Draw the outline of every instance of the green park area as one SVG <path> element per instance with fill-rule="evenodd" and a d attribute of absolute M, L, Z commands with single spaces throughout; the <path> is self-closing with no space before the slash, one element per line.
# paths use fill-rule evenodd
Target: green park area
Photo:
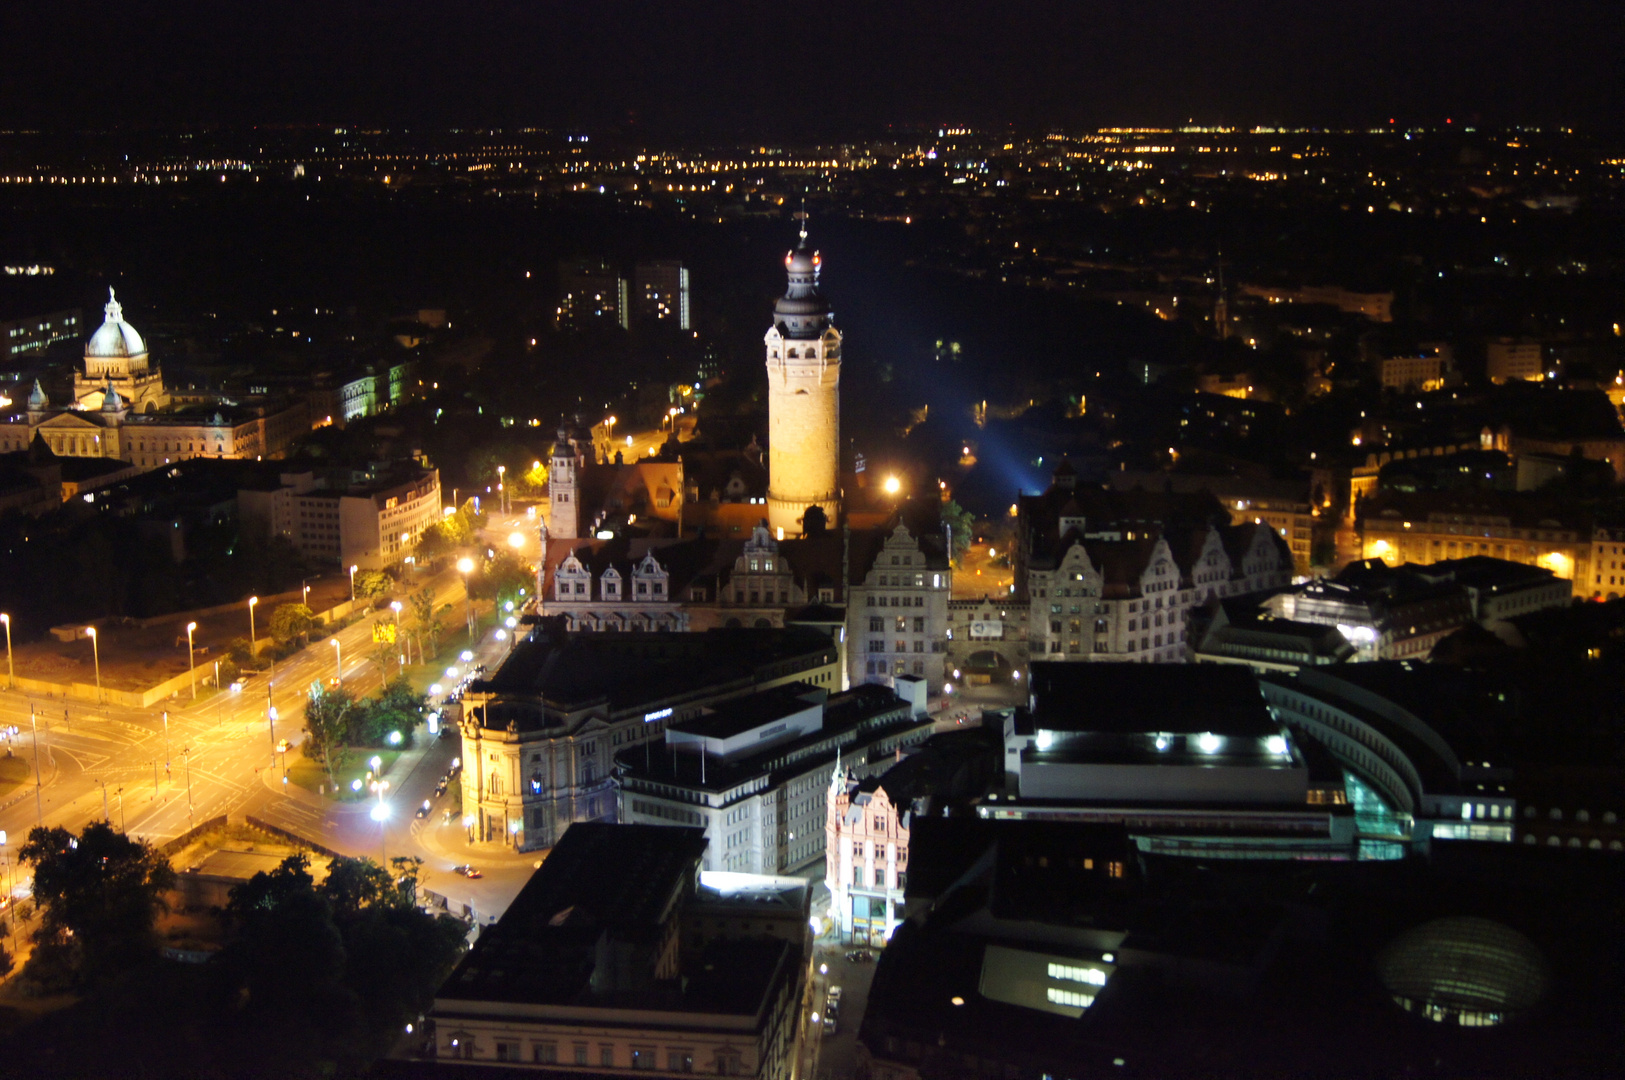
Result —
<path fill-rule="evenodd" d="M 400 755 L 399 749 L 337 748 L 331 754 L 332 778 L 328 774 L 327 767 L 319 757 L 313 759 L 290 751 L 287 764 L 289 782 L 307 790 L 346 802 L 353 802 L 376 797 L 369 789 L 368 782 L 372 770 L 371 759 L 377 757 L 381 760 L 380 770 L 386 780 L 390 780 L 389 771 Z M 360 783 L 359 791 L 353 786 L 358 779 Z"/>

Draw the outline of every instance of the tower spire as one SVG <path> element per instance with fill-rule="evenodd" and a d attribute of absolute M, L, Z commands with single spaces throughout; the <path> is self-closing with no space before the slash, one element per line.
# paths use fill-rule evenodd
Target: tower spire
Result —
<path fill-rule="evenodd" d="M 798 235 L 799 239 L 798 248 L 805 249 L 808 236 L 807 223 L 809 219 L 809 215 L 806 209 L 806 199 L 804 194 L 801 204 L 801 209 L 792 216 L 800 222 Z"/>

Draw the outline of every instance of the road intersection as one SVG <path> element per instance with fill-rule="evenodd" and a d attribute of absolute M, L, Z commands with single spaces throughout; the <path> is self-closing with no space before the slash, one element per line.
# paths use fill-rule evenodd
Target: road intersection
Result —
<path fill-rule="evenodd" d="M 12 852 L 36 824 L 77 830 L 104 816 L 127 834 L 158 845 L 186 833 L 193 825 L 218 816 L 252 816 L 349 855 L 424 857 L 423 885 L 448 897 L 455 912 L 465 903 L 484 915 L 502 910 L 529 874 L 534 859 L 494 845 L 469 844 L 460 820 L 441 823 L 448 797 L 434 798 L 434 786 L 461 751 L 457 734 L 438 740 L 419 727 L 416 745 L 390 767 L 389 817 L 381 824 L 371 816 L 371 802 L 340 803 L 286 782 L 277 740 L 301 741 L 304 703 L 312 684 L 334 676 L 335 652 L 324 639 L 248 679 L 239 692 L 226 691 L 194 702 L 184 695 L 148 710 L 116 705 L 96 706 L 23 691 L 0 691 L 0 727 L 11 731 L 2 745 L 30 764 L 30 778 L 0 800 L 0 827 Z M 379 690 L 387 675 L 373 659 L 371 618 L 335 633 L 343 663 L 343 684 L 359 696 Z M 439 605 L 464 603 L 463 579 L 453 572 L 429 580 Z M 510 643 L 487 633 L 477 645 L 477 661 L 495 667 Z M 486 870 L 485 878 L 473 882 L 451 873 L 452 865 L 471 862 Z M 435 800 L 435 812 L 425 820 L 412 813 L 425 798 Z M 267 704 L 275 705 L 275 721 L 267 716 Z"/>

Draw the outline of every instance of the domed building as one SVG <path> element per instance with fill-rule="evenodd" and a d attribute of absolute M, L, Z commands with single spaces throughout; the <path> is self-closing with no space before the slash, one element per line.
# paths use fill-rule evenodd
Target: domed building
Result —
<path fill-rule="evenodd" d="M 109 300 L 104 307 L 104 322 L 88 340 L 85 347 L 83 371 L 74 373 L 74 399 L 76 407 L 83 409 L 100 409 L 105 387 L 111 384 L 132 414 L 154 414 L 171 404 L 159 369 L 151 363 L 146 344 L 136 329 L 124 320 L 122 308 L 110 286 Z"/>
<path fill-rule="evenodd" d="M 37 380 L 24 409 L 0 418 L 0 453 L 25 450 L 38 438 L 50 452 L 63 457 L 85 457 L 122 460 L 138 471 L 198 457 L 253 459 L 282 456 L 295 438 L 309 429 L 309 409 L 304 400 L 247 404 L 198 400 L 176 406 L 140 333 L 123 318 L 122 308 L 110 288 L 103 323 L 86 342 L 82 368 L 74 370 L 71 401 L 54 401 Z"/>
<path fill-rule="evenodd" d="M 1541 1002 L 1551 982 L 1550 970 L 1538 947 L 1522 934 L 1498 922 L 1478 917 L 1458 916 L 1435 919 L 1402 933 L 1381 952 L 1376 961 L 1378 977 L 1398 1006 L 1436 1022 L 1467 1027 L 1494 1026 L 1523 1016 Z"/>

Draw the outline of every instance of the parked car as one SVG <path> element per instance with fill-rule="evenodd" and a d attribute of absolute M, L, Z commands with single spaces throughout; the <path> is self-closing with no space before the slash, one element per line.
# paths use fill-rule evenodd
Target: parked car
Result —
<path fill-rule="evenodd" d="M 453 867 L 453 872 L 469 879 L 479 879 L 484 876 L 480 871 L 468 864 L 465 864 Z"/>
<path fill-rule="evenodd" d="M 415 816 L 420 819 L 427 818 L 431 812 L 432 808 L 430 799 L 425 799 L 417 810 Z"/>
<path fill-rule="evenodd" d="M 441 777 L 437 782 L 434 793 L 437 798 L 446 792 L 448 784 L 447 778 Z"/>

